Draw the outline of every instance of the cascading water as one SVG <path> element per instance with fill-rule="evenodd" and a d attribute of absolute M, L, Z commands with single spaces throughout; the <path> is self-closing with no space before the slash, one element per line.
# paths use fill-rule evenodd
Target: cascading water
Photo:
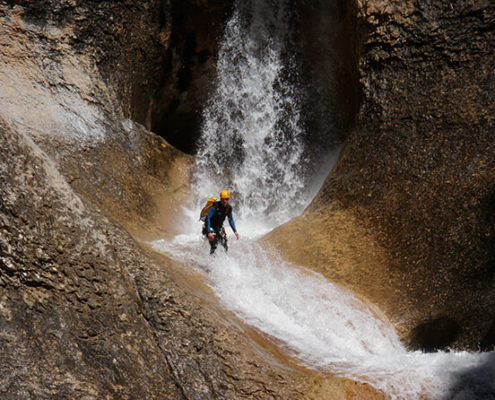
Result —
<path fill-rule="evenodd" d="M 282 259 L 276 253 L 267 251 L 252 241 L 243 241 L 231 246 L 228 254 L 219 251 L 213 259 L 207 256 L 208 244 L 199 240 L 197 235 L 184 234 L 178 236 L 171 242 L 159 240 L 151 244 L 155 249 L 191 266 L 207 276 L 209 283 L 225 307 L 233 311 L 242 319 L 282 344 L 285 351 L 298 359 L 306 367 L 367 383 L 387 394 L 391 399 L 412 400 L 426 399 L 483 400 L 493 399 L 495 391 L 493 353 L 443 352 L 434 353 L 410 352 L 405 349 L 389 323 L 379 318 L 365 305 L 319 275 L 299 269 Z"/>
<path fill-rule="evenodd" d="M 220 48 L 217 69 L 218 73 L 217 86 L 204 112 L 204 123 L 202 136 L 200 141 L 193 186 L 199 198 L 218 192 L 219 188 L 230 188 L 237 207 L 237 214 L 241 219 L 252 222 L 258 231 L 262 223 L 272 227 L 283 222 L 296 211 L 301 209 L 308 200 L 301 193 L 305 183 L 302 137 L 297 99 L 297 88 L 290 80 L 287 51 L 287 47 L 290 42 L 290 32 L 288 28 L 290 13 L 283 1 L 271 5 L 267 2 L 253 1 L 240 2 L 227 25 L 224 39 Z"/>
<path fill-rule="evenodd" d="M 204 113 L 204 129 L 198 153 L 193 185 L 194 198 L 199 199 L 184 211 L 187 222 L 183 233 L 171 241 L 159 240 L 152 243 L 153 247 L 206 275 L 209 283 L 226 308 L 233 310 L 238 316 L 283 344 L 285 350 L 307 367 L 368 383 L 395 399 L 488 399 L 495 391 L 493 380 L 495 369 L 490 363 L 494 353 L 441 352 L 430 354 L 406 351 L 388 322 L 381 320 L 363 304 L 322 277 L 289 264 L 275 253 L 263 249 L 250 239 L 287 220 L 303 208 L 310 198 L 302 196 L 302 189 L 307 184 L 302 169 L 304 153 L 296 90 L 283 63 L 291 61 L 285 54 L 290 41 L 289 22 L 289 9 L 283 1 L 241 0 L 227 25 L 219 56 L 217 87 Z M 200 234 L 201 226 L 197 219 L 201 201 L 225 188 L 231 189 L 237 226 L 244 239 L 230 244 L 229 254 L 218 250 L 213 258 L 208 255 L 209 246 Z M 482 374 L 474 378 L 467 372 L 482 367 Z M 456 389 L 461 374 L 465 382 Z"/>

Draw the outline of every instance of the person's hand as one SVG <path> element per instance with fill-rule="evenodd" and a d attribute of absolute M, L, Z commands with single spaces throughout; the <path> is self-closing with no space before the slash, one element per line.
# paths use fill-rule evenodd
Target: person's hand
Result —
<path fill-rule="evenodd" d="M 239 235 L 236 231 L 235 234 L 236 237 L 238 241 L 239 239 Z"/>
<path fill-rule="evenodd" d="M 207 236 L 210 242 L 213 241 L 214 238 L 212 233 L 210 231 Z"/>

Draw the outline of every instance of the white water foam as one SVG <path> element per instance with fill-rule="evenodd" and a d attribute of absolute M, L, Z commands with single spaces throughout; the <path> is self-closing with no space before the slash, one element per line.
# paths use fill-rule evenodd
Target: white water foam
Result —
<path fill-rule="evenodd" d="M 495 393 L 495 383 L 485 378 L 494 376 L 493 353 L 443 352 L 431 353 L 409 352 L 404 348 L 390 324 L 381 319 L 366 306 L 351 295 L 317 274 L 297 268 L 284 260 L 273 251 L 266 251 L 250 240 L 235 241 L 230 244 L 229 254 L 219 250 L 213 258 L 208 255 L 208 243 L 197 234 L 178 235 L 172 242 L 161 240 L 151 243 L 154 248 L 184 262 L 207 276 L 210 285 L 225 307 L 233 311 L 246 322 L 273 338 L 289 354 L 299 359 L 302 364 L 310 368 L 367 383 L 387 394 L 391 399 L 418 399 L 422 396 L 431 399 L 451 398 L 456 399 L 490 399 L 478 393 Z M 477 385 L 470 385 L 476 379 L 461 380 L 459 376 L 466 376 L 477 367 L 486 377 L 474 374 L 478 381 Z M 465 385 L 454 393 L 449 392 L 459 384 Z"/>

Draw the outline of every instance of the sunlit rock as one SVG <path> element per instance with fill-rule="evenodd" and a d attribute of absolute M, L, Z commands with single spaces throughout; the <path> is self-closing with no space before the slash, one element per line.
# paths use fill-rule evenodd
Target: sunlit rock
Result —
<path fill-rule="evenodd" d="M 426 4 L 419 2 L 365 1 L 356 3 L 356 46 L 360 102 L 356 125 L 342 151 L 340 160 L 315 199 L 302 217 L 271 235 L 284 248 L 284 238 L 296 243 L 306 243 L 310 266 L 326 264 L 329 278 L 333 277 L 341 256 L 349 269 L 339 273 L 340 280 L 382 307 L 395 322 L 407 343 L 412 329 L 437 314 L 457 323 L 460 329 L 440 346 L 476 349 L 487 333 L 493 320 L 494 250 L 494 174 L 495 168 L 493 54 L 494 37 L 491 25 L 495 11 L 485 2 L 435 2 Z M 366 234 L 355 236 L 341 252 L 326 253 L 324 260 L 318 257 L 321 248 L 331 248 L 341 231 L 353 230 L 356 225 L 366 230 Z M 356 281 L 356 277 L 369 273 L 375 276 L 372 280 Z M 424 343 L 417 343 L 417 335 L 413 345 L 425 347 L 431 339 L 423 337 Z M 338 214 L 348 214 L 347 219 L 337 218 Z M 431 327 L 432 337 L 440 333 Z M 365 254 L 372 255 L 367 266 Z"/>

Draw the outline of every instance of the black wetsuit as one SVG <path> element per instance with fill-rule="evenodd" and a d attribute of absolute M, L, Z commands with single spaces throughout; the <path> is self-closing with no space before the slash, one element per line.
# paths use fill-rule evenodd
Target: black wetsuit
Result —
<path fill-rule="evenodd" d="M 232 216 L 232 207 L 228 204 L 225 206 L 222 205 L 221 201 L 216 201 L 210 208 L 206 217 L 205 224 L 203 228 L 203 234 L 208 235 L 208 233 L 215 233 L 215 239 L 210 242 L 211 248 L 210 254 L 214 252 L 217 246 L 220 237 L 225 235 L 225 232 L 223 228 L 223 224 L 226 217 L 229 219 L 229 223 L 233 231 L 236 232 L 236 229 L 233 217 Z M 227 248 L 225 240 L 224 248 Z"/>

